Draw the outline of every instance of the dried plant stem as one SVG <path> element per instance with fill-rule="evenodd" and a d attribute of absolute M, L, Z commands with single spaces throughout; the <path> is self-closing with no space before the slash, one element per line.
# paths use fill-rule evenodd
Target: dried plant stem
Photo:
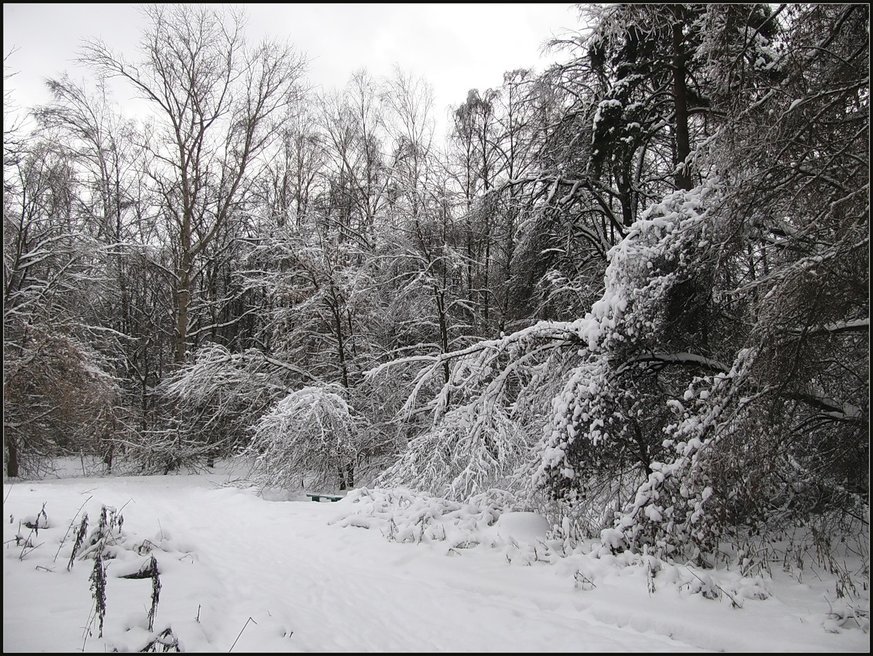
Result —
<path fill-rule="evenodd" d="M 74 524 L 77 516 L 82 510 L 85 505 L 94 496 L 89 496 L 81 505 L 75 514 L 68 527 L 55 555 L 53 562 L 56 562 L 58 556 L 60 551 Z"/>
<path fill-rule="evenodd" d="M 251 622 L 257 625 L 257 623 L 250 615 L 246 622 L 228 651 L 229 654 L 238 641 L 247 626 Z"/>

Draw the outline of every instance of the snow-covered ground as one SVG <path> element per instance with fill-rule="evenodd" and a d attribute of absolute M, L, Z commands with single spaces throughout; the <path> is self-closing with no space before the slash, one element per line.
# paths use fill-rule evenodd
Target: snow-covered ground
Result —
<path fill-rule="evenodd" d="M 607 554 L 563 553 L 545 538 L 542 518 L 526 513 L 507 514 L 497 519 L 478 508 L 443 506 L 414 496 L 357 491 L 337 503 L 259 496 L 256 488 L 227 485 L 241 474 L 229 465 L 208 474 L 135 477 L 81 477 L 7 482 L 4 487 L 3 651 L 138 651 L 168 626 L 184 651 L 591 651 L 869 651 L 869 634 L 851 623 L 837 623 L 828 612 L 836 600 L 833 576 L 810 571 L 801 583 L 780 571 L 771 579 L 734 581 L 732 589 L 709 600 L 693 582 L 700 574 L 670 566 L 648 575 L 645 567 L 622 565 L 621 558 Z M 76 526 L 87 511 L 90 531 L 96 527 L 102 505 L 118 508 L 124 519 L 107 571 L 104 637 L 99 638 L 89 580 L 95 561 L 80 559 L 67 571 Z M 158 560 L 161 587 L 153 633 L 146 630 L 153 582 L 119 577 L 137 571 L 152 555 Z M 31 541 L 33 549 L 16 542 L 16 534 Z"/>

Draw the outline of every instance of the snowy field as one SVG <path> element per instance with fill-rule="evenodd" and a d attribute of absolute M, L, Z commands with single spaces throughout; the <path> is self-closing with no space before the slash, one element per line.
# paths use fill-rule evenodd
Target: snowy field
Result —
<path fill-rule="evenodd" d="M 534 651 L 869 651 L 869 621 L 846 618 L 845 601 L 836 598 L 834 577 L 816 570 L 790 575 L 774 565 L 772 577 L 742 579 L 726 571 L 710 575 L 678 566 L 626 566 L 627 558 L 599 551 L 567 553 L 545 536 L 545 521 L 531 513 L 506 513 L 498 518 L 492 509 L 447 504 L 397 492 L 357 491 L 338 503 L 313 503 L 303 496 L 259 495 L 257 489 L 239 484 L 242 473 L 225 463 L 210 474 L 131 477 L 73 477 L 4 483 L 3 651 L 139 651 L 168 627 L 182 651 L 248 652 L 353 651 Z M 115 508 L 124 519 L 120 529 L 107 533 L 104 628 L 101 639 L 89 582 L 95 559 L 76 559 L 68 572 L 75 532 L 86 512 L 89 534 L 97 527 L 102 506 Z M 152 632 L 147 629 L 153 580 L 120 578 L 139 571 L 153 555 L 157 561 L 161 587 Z"/>

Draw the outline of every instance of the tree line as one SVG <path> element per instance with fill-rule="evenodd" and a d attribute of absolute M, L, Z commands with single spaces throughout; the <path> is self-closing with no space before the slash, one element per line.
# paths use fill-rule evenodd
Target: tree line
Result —
<path fill-rule="evenodd" d="M 174 4 L 146 8 L 141 50 L 129 61 L 95 40 L 79 53 L 96 76 L 90 87 L 63 77 L 47 81 L 55 101 L 31 111 L 38 129 L 4 128 L 4 440 L 7 476 L 36 472 L 50 455 L 66 452 L 99 454 L 109 468 L 120 455 L 147 471 L 165 471 L 246 450 L 260 461 L 265 481 L 286 484 L 308 474 L 341 488 L 372 482 L 411 485 L 442 496 L 466 498 L 499 486 L 547 509 L 575 535 L 607 530 L 613 543 L 700 555 L 737 527 L 785 525 L 829 510 L 863 518 L 869 492 L 869 13 L 865 5 L 581 5 L 579 31 L 552 44 L 567 56 L 543 72 L 511 70 L 494 89 L 473 90 L 453 109 L 447 138 L 435 134 L 433 100 L 426 82 L 401 72 L 380 80 L 361 70 L 339 92 L 315 93 L 306 87 L 304 56 L 281 43 L 247 43 L 241 13 Z M 111 102 L 106 80 L 121 79 L 151 106 L 152 118 L 133 121 Z"/>

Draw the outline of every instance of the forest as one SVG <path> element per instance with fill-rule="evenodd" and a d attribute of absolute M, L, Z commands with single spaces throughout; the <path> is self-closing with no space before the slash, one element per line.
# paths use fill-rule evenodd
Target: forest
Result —
<path fill-rule="evenodd" d="M 869 7 L 864 4 L 730 4 L 580 5 L 578 31 L 551 44 L 563 59 L 542 72 L 507 70 L 500 85 L 457 97 L 446 136 L 435 130 L 435 107 L 427 81 L 401 71 L 384 80 L 359 70 L 341 91 L 314 92 L 306 80 L 306 55 L 278 42 L 246 40 L 243 15 L 225 7 L 169 4 L 146 7 L 139 51 L 129 60 L 97 40 L 84 42 L 78 56 L 94 74 L 86 85 L 62 76 L 47 80 L 54 102 L 28 109 L 32 128 L 10 119 L 15 94 L 4 94 L 3 209 L 3 477 L 38 476 L 57 455 L 99 456 L 107 472 L 167 474 L 239 455 L 253 459 L 255 479 L 265 486 L 327 490 L 406 487 L 454 502 L 501 495 L 519 508 L 541 511 L 564 538 L 598 537 L 611 548 L 712 565 L 724 540 L 737 544 L 799 526 L 869 533 Z M 127 116 L 109 91 L 120 83 L 151 107 L 148 118 Z"/>

